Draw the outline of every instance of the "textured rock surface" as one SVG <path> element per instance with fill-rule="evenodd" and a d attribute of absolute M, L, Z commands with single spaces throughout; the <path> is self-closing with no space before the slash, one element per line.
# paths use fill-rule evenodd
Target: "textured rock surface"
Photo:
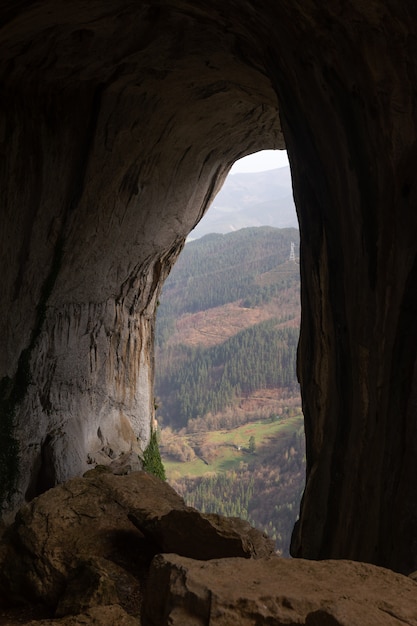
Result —
<path fill-rule="evenodd" d="M 366 560 L 407 572 L 417 570 L 417 421 L 416 231 L 417 110 L 415 106 L 417 8 L 414 1 L 353 0 L 324 6 L 319 0 L 244 2 L 166 0 L 162 2 L 115 0 L 110 6 L 99 2 L 52 0 L 34 3 L 5 0 L 0 10 L 0 83 L 1 216 L 0 381 L 2 490 L 12 494 L 7 510 L 97 463 L 147 445 L 153 409 L 153 324 L 159 289 L 189 230 L 199 220 L 234 160 L 260 148 L 284 147 L 281 122 L 290 159 L 301 234 L 302 322 L 299 364 L 307 436 L 307 484 L 292 547 L 293 554 L 313 558 L 345 557 Z M 15 473 L 16 440 L 20 441 L 19 474 Z"/>
<path fill-rule="evenodd" d="M 213 514 L 202 514 L 188 507 L 183 509 L 174 508 L 163 516 L 154 516 L 152 509 L 144 510 L 136 509 L 130 513 L 129 518 L 138 528 L 156 544 L 161 552 L 174 552 L 181 555 L 203 560 L 229 556 L 249 558 L 258 558 L 270 556 L 274 553 L 274 542 L 252 527 L 249 523 L 237 518 L 226 518 L 222 516 Z"/>
<path fill-rule="evenodd" d="M 58 619 L 33 620 L 24 623 L 28 626 L 116 626 L 138 626 L 138 619 L 128 614 L 119 606 L 105 606 L 95 607 L 81 614 Z M 5 626 L 15 626 L 11 622 Z"/>
<path fill-rule="evenodd" d="M 417 584 L 408 578 L 375 566 L 347 561 L 329 561 L 315 562 L 298 559 L 291 560 L 275 557 L 267 560 L 249 561 L 238 559 L 225 559 L 206 562 L 200 562 L 175 555 L 158 555 L 152 562 L 142 620 L 144 626 L 180 626 L 184 625 L 207 626 L 228 626 L 235 623 L 241 626 L 287 625 L 328 626 L 384 626 L 417 625 Z M 159 591 L 158 597 L 154 592 L 155 588 Z"/>
<path fill-rule="evenodd" d="M 22 509 L 18 514 L 15 523 L 8 530 L 4 537 L 0 559 L 2 564 L 0 578 L 1 597 L 4 604 L 9 599 L 19 603 L 26 600 L 55 608 L 65 592 L 67 598 L 71 590 L 66 588 L 78 571 L 89 569 L 92 585 L 97 578 L 94 568 L 101 571 L 119 564 L 130 571 L 133 566 L 137 579 L 130 580 L 130 595 L 137 596 L 141 575 L 146 569 L 150 558 L 155 551 L 128 519 L 128 509 L 106 488 L 101 479 L 102 474 L 97 469 L 90 478 L 73 479 L 61 486 L 47 492 Z M 113 569 L 106 575 L 113 581 Z M 122 482 L 128 477 L 116 477 Z"/>
<path fill-rule="evenodd" d="M 235 158 L 258 148 L 284 146 L 276 111 L 276 94 L 252 60 L 243 63 L 233 51 L 238 42 L 236 33 L 225 34 L 231 18 L 204 17 L 197 5 L 190 11 L 166 3 L 116 1 L 110 10 L 102 4 L 77 1 L 71 5 L 50 0 L 37 7 L 7 3 L 0 14 L 0 37 L 0 78 L 5 96 L 1 110 L 2 148 L 7 154 L 8 173 L 4 172 L 0 243 L 2 267 L 9 269 L 2 283 L 0 334 L 5 340 L 0 357 L 0 377 L 9 376 L 19 401 L 14 403 L 16 426 L 13 435 L 21 443 L 20 478 L 15 500 L 30 499 L 52 485 L 84 471 L 105 453 L 111 459 L 135 447 L 146 447 L 153 410 L 153 372 L 152 345 L 155 307 L 160 286 L 192 226 L 198 221 Z M 246 29 L 241 42 L 253 48 L 250 31 Z M 233 141 L 244 127 L 244 141 Z"/>
<path fill-rule="evenodd" d="M 214 516 L 205 516 L 186 506 L 182 498 L 166 483 L 144 472 L 133 473 L 125 476 L 114 475 L 107 468 L 98 468 L 87 473 L 84 478 L 76 478 L 45 493 L 20 510 L 13 525 L 6 531 L 0 553 L 0 599 L 20 602 L 28 600 L 56 608 L 56 614 L 81 613 L 95 605 L 120 603 L 124 609 L 137 612 L 142 582 L 152 557 L 156 553 L 176 550 L 180 554 L 200 559 L 240 556 L 248 558 L 266 556 L 273 554 L 273 542 L 241 520 Z M 134 526 L 146 532 L 146 536 Z"/>
<path fill-rule="evenodd" d="M 417 584 L 415 580 L 372 565 L 345 561 L 315 561 L 282 559 L 268 553 L 269 544 L 258 531 L 248 532 L 247 525 L 234 519 L 209 516 L 210 527 L 206 530 L 198 513 L 184 505 L 183 500 L 165 483 L 143 472 L 120 476 L 112 474 L 110 468 L 96 468 L 81 478 L 75 478 L 43 494 L 21 509 L 14 524 L 6 529 L 0 544 L 0 625 L 7 626 L 21 624 L 61 626 L 130 626 L 136 623 L 145 626 L 232 626 L 290 625 L 323 626 L 417 626 Z M 255 544 L 259 554 L 268 554 L 268 558 L 242 558 L 229 556 L 252 550 Z M 171 553 L 159 554 L 162 545 L 189 553 L 193 558 Z M 178 531 L 178 519 L 172 527 L 169 523 L 172 512 L 180 513 L 184 536 Z M 128 519 L 133 518 L 148 530 L 145 537 Z M 222 552 L 226 558 L 208 558 Z"/>

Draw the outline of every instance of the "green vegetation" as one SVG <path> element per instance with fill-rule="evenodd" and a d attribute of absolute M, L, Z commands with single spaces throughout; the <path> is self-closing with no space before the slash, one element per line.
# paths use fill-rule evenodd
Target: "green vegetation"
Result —
<path fill-rule="evenodd" d="M 246 228 L 227 235 L 212 234 L 187 244 L 181 254 L 173 270 L 165 283 L 158 312 L 156 342 L 159 347 L 171 336 L 176 319 L 185 313 L 202 311 L 236 301 L 242 301 L 242 306 L 251 307 L 267 303 L 281 291 L 299 283 L 298 273 L 285 266 L 289 254 L 291 241 L 298 241 L 299 234 L 296 229 L 278 229 L 270 227 Z M 264 281 L 259 278 L 278 269 L 282 270 L 274 275 L 274 280 Z"/>
<path fill-rule="evenodd" d="M 196 434 L 177 435 L 169 429 L 162 431 L 162 443 L 161 450 L 169 482 L 185 499 L 187 504 L 205 512 L 212 512 L 239 517 L 248 521 L 256 527 L 264 531 L 275 540 L 277 551 L 288 557 L 290 537 L 298 512 L 300 497 L 304 482 L 305 460 L 303 418 L 299 412 L 296 416 L 276 420 L 271 419 L 247 424 L 230 431 L 215 431 Z M 183 446 L 194 452 L 186 463 L 173 459 L 172 450 L 179 450 Z M 256 443 L 256 450 L 251 451 L 248 442 L 253 439 Z"/>
<path fill-rule="evenodd" d="M 269 419 L 251 422 L 229 430 L 207 431 L 195 433 L 188 432 L 181 434 L 169 428 L 163 428 L 161 432 L 161 453 L 168 479 L 179 479 L 190 476 L 201 477 L 228 470 L 240 470 L 242 463 L 255 462 L 262 465 L 269 459 L 272 446 L 278 445 L 277 457 L 290 445 L 293 437 L 303 427 L 303 419 L 299 407 L 291 411 L 294 415 L 284 416 L 277 421 Z M 249 452 L 248 442 L 252 435 L 255 439 L 257 451 Z"/>
<path fill-rule="evenodd" d="M 160 454 L 158 440 L 158 436 L 156 431 L 152 431 L 149 443 L 143 454 L 143 469 L 148 472 L 156 476 L 162 480 L 166 480 L 166 476 L 164 466 Z"/>
<path fill-rule="evenodd" d="M 267 533 L 276 541 L 277 551 L 287 556 L 291 533 L 298 512 L 305 471 L 303 420 L 296 373 L 296 357 L 299 329 L 299 273 L 297 264 L 288 260 L 292 241 L 298 242 L 298 230 L 263 227 L 246 229 L 227 235 L 211 235 L 187 244 L 164 287 L 157 319 L 156 390 L 160 412 L 158 422 L 163 425 L 161 433 L 161 451 L 169 483 L 185 498 L 188 504 L 204 511 L 241 517 Z"/>
<path fill-rule="evenodd" d="M 215 414 L 234 404 L 240 396 L 250 394 L 256 390 L 270 388 L 297 388 L 296 371 L 296 355 L 298 339 L 298 328 L 277 328 L 277 319 L 272 319 L 243 330 L 220 345 L 205 349 L 201 348 L 183 347 L 183 352 L 187 357 L 183 363 L 178 363 L 176 368 L 159 377 L 157 385 L 157 395 L 163 399 L 163 408 L 164 423 L 180 428 L 186 426 L 190 420 L 194 420 L 209 413 Z"/>

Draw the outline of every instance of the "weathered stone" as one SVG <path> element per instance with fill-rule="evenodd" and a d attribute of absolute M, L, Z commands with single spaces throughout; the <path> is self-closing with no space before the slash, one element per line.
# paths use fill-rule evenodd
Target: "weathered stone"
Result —
<path fill-rule="evenodd" d="M 137 596 L 152 556 L 158 552 L 177 549 L 178 553 L 200 559 L 217 558 L 224 556 L 260 557 L 272 554 L 274 549 L 273 542 L 247 523 L 237 519 L 211 515 L 204 516 L 194 509 L 187 507 L 181 497 L 165 482 L 142 471 L 120 476 L 112 474 L 110 468 L 98 467 L 79 479 L 74 479 L 45 493 L 20 510 L 13 525 L 7 530 L 0 552 L 0 594 L 6 599 L 35 601 L 57 608 L 57 614 L 80 613 L 97 604 L 113 604 L 118 600 L 121 605 L 131 611 L 135 608 L 129 605 L 129 597 Z"/>
<path fill-rule="evenodd" d="M 149 560 L 155 551 L 128 519 L 128 511 L 103 480 L 109 472 L 96 469 L 85 478 L 74 479 L 45 493 L 20 510 L 14 523 L 6 533 L 1 554 L 0 589 L 3 600 L 13 599 L 18 602 L 28 600 L 56 607 L 74 573 L 92 557 L 99 557 L 123 566 L 128 572 L 133 567 L 138 577 L 147 568 Z M 119 481 L 129 481 L 133 493 L 135 480 L 141 473 L 113 478 Z"/>
<path fill-rule="evenodd" d="M 274 542 L 246 522 L 237 518 L 227 518 L 219 515 L 203 514 L 192 508 L 186 506 L 183 499 L 166 483 L 149 474 L 143 472 L 122 481 L 117 477 L 108 473 L 100 474 L 99 484 L 109 490 L 113 498 L 129 511 L 129 518 L 137 528 L 153 542 L 161 552 L 172 552 L 198 559 L 220 558 L 228 556 L 253 557 L 264 557 L 274 553 Z M 91 472 L 91 481 L 97 473 Z"/>
<path fill-rule="evenodd" d="M 117 592 L 116 585 L 109 573 L 104 559 L 91 559 L 84 562 L 80 562 L 76 568 L 72 571 L 68 579 L 64 593 L 60 598 L 55 613 L 57 617 L 69 615 L 75 615 L 86 612 L 90 608 L 97 606 L 115 605 L 120 603 L 120 599 Z"/>
<path fill-rule="evenodd" d="M 112 10 L 78 0 L 71 7 L 49 0 L 36 12 L 27 7 L 21 11 L 1 11 L 0 20 L 12 21 L 7 35 L 0 36 L 1 76 L 4 93 L 1 124 L 11 170 L 6 177 L 0 238 L 2 261 L 8 268 L 0 301 L 0 334 L 5 340 L 0 356 L 0 376 L 21 381 L 22 402 L 15 403 L 15 427 L 12 432 L 26 452 L 19 460 L 21 472 L 12 503 L 28 500 L 52 486 L 84 471 L 97 459 L 147 447 L 154 408 L 152 346 L 156 305 L 161 285 L 192 227 L 200 219 L 236 157 L 259 148 L 284 146 L 276 111 L 276 97 L 267 78 L 251 65 L 232 59 L 223 64 L 223 51 L 232 51 L 234 36 L 222 42 L 216 21 L 200 29 L 198 12 L 188 16 L 173 6 L 160 10 L 151 3 L 130 5 L 124 0 L 118 0 Z M 231 134 L 244 123 L 247 135 L 242 145 L 223 146 L 225 132 Z M 50 67 L 23 78 L 27 68 L 42 60 Z M 234 85 L 231 108 L 224 81 Z M 210 145 L 200 141 L 203 130 L 210 128 Z M 256 94 L 248 99 L 247 82 L 256 83 Z M 109 24 L 117 24 L 117 40 L 111 41 Z M 55 173 L 44 183 L 42 172 Z M 20 161 L 24 152 L 32 157 Z M 172 150 L 165 145 L 170 136 Z M 31 52 L 24 41 L 28 36 Z"/>
<path fill-rule="evenodd" d="M 212 515 L 203 516 L 187 506 L 169 485 L 143 472 L 119 476 L 112 474 L 110 468 L 98 467 L 79 479 L 74 479 L 45 493 L 21 509 L 14 524 L 5 531 L 0 546 L 0 608 L 0 623 L 11 626 L 23 623 L 42 626 L 95 626 L 143 624 L 149 626 L 228 626 L 277 625 L 334 626 L 417 626 L 417 583 L 412 579 L 375 566 L 347 561 L 308 561 L 299 559 L 263 558 L 229 558 L 228 554 L 260 555 L 269 553 L 270 543 L 259 533 L 238 520 Z M 161 546 L 176 546 L 182 551 L 195 554 L 193 558 L 172 554 L 157 554 Z M 145 529 L 146 536 L 137 530 L 128 517 Z M 220 551 L 226 558 L 209 558 Z"/>
<path fill-rule="evenodd" d="M 125 475 L 134 472 L 141 471 L 143 468 L 143 464 L 140 458 L 135 452 L 131 451 L 130 453 L 125 453 L 119 456 L 117 459 L 110 462 L 109 467 L 112 473 L 116 475 Z"/>
<path fill-rule="evenodd" d="M 137 472 L 124 476 L 118 476 L 105 468 L 101 470 L 94 470 L 87 472 L 84 476 L 88 483 L 105 492 L 107 496 L 114 500 L 126 511 L 141 511 L 144 520 L 159 518 L 174 510 L 184 510 L 188 509 L 182 497 L 166 482 L 146 472 Z"/>
<path fill-rule="evenodd" d="M 145 626 L 225 626 L 235 624 L 242 626 L 284 625 L 330 626 L 417 626 L 417 584 L 408 578 L 378 567 L 349 561 L 328 561 L 316 562 L 297 559 L 283 559 L 276 557 L 251 561 L 240 559 L 225 559 L 203 562 L 172 555 L 157 555 L 152 562 L 145 599 L 142 621 Z"/>
<path fill-rule="evenodd" d="M 129 519 L 147 536 L 157 544 L 160 552 L 174 552 L 181 555 L 203 560 L 230 557 L 258 558 L 270 556 L 274 553 L 274 542 L 246 522 L 238 518 L 229 518 L 213 514 L 202 514 L 195 509 L 187 508 L 182 510 L 174 509 L 161 517 L 152 516 L 152 510 L 135 510 L 129 514 Z"/>

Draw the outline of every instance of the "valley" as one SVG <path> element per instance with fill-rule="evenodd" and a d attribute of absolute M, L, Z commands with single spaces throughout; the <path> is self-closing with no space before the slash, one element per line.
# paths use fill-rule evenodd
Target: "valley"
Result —
<path fill-rule="evenodd" d="M 298 264 L 289 258 L 291 242 L 298 242 L 296 229 L 247 228 L 227 235 L 209 235 L 186 245 L 163 290 L 158 314 L 156 364 L 156 401 L 161 453 L 168 481 L 184 498 L 188 504 L 203 511 L 235 516 L 245 519 L 274 539 L 278 553 L 288 556 L 291 532 L 296 518 L 304 482 L 305 460 L 303 421 L 295 364 L 300 318 Z"/>

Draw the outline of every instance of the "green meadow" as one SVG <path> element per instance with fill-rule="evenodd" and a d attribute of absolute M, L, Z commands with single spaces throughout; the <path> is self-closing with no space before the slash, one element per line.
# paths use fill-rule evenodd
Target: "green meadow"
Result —
<path fill-rule="evenodd" d="M 294 434 L 298 432 L 303 426 L 303 418 L 302 413 L 292 417 L 280 418 L 275 421 L 267 420 L 251 422 L 231 430 L 210 431 L 180 436 L 176 435 L 182 442 L 195 450 L 196 456 L 193 460 L 185 462 L 175 461 L 164 455 L 163 446 L 161 450 L 162 456 L 168 480 L 175 480 L 185 477 L 200 477 L 215 473 L 241 469 L 244 464 L 261 464 L 264 458 L 271 455 L 271 447 L 279 454 L 280 450 L 287 448 Z M 255 449 L 254 453 L 249 453 L 249 441 L 252 436 L 255 441 Z"/>

